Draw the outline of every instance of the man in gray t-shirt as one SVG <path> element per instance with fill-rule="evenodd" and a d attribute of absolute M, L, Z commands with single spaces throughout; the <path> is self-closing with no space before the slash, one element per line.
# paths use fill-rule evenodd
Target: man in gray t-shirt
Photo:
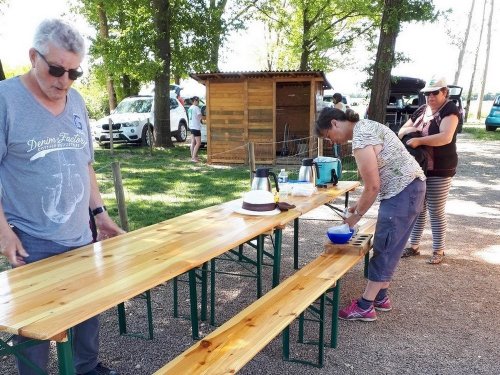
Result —
<path fill-rule="evenodd" d="M 0 251 L 15 268 L 91 243 L 92 239 L 89 223 L 89 208 L 93 211 L 98 232 L 98 240 L 124 233 L 108 215 L 99 192 L 93 166 L 93 150 L 88 117 L 83 99 L 71 86 L 82 73 L 80 66 L 85 51 L 83 38 L 72 26 L 60 20 L 44 20 L 38 27 L 29 53 L 32 69 L 24 75 L 0 82 Z M 98 363 L 98 319 L 94 317 L 74 327 L 73 343 L 75 371 L 79 374 L 118 374 Z M 49 342 L 43 343 L 21 350 L 22 354 L 43 370 L 47 371 Z M 20 375 L 32 373 L 32 369 L 23 362 L 17 361 Z M 23 337 L 17 336 L 14 341 L 18 344 L 24 341 Z"/>

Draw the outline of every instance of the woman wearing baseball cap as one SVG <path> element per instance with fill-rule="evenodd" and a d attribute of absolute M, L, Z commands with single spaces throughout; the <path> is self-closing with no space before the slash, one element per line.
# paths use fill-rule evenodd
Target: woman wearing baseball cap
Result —
<path fill-rule="evenodd" d="M 413 148 L 421 146 L 425 148 L 427 156 L 427 171 L 425 208 L 419 216 L 410 236 L 410 246 L 404 249 L 402 257 L 416 256 L 420 254 L 419 246 L 425 225 L 427 210 L 429 211 L 433 243 L 433 253 L 427 262 L 431 264 L 438 264 L 442 262 L 444 256 L 447 222 L 445 212 L 445 206 L 451 184 L 452 178 L 455 174 L 458 161 L 456 146 L 457 127 L 459 119 L 459 110 L 455 104 L 449 100 L 449 91 L 445 78 L 432 78 L 421 91 L 426 96 L 426 104 L 418 108 L 401 128 L 398 134 L 400 139 L 413 132 L 420 132 L 419 137 L 414 137 L 406 141 L 407 145 Z"/>

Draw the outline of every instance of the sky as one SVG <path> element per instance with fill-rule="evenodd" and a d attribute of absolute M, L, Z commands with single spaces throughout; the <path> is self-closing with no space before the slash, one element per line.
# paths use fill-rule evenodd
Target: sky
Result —
<path fill-rule="evenodd" d="M 401 64 L 393 70 L 393 74 L 410 76 L 428 80 L 433 76 L 443 76 L 452 84 L 457 66 L 458 48 L 451 45 L 452 37 L 448 36 L 446 31 L 451 29 L 451 35 L 462 35 L 466 27 L 467 17 L 472 0 L 435 0 L 434 4 L 440 9 L 452 8 L 454 11 L 449 20 L 441 19 L 436 24 L 410 24 L 404 25 L 397 40 L 396 49 L 406 55 L 412 62 Z M 83 35 L 88 36 L 93 32 L 81 20 L 70 14 L 67 0 L 7 0 L 8 6 L 2 5 L 3 14 L 0 14 L 0 57 L 4 66 L 12 67 L 29 64 L 28 53 L 35 28 L 42 19 L 50 17 L 58 17 L 63 15 L 78 25 Z M 261 27 L 254 26 L 247 31 L 233 36 L 222 55 L 221 71 L 247 71 L 264 69 L 263 61 L 264 51 L 264 38 Z M 348 94 L 360 91 L 360 84 L 366 77 L 361 69 L 374 57 L 359 43 L 348 64 L 349 69 L 337 69 L 331 72 L 326 72 L 328 79 L 336 91 Z M 500 92 L 500 76 L 494 71 L 500 64 L 500 49 L 494 47 L 499 45 L 500 39 L 500 22 L 493 21 L 492 44 L 486 88 L 486 92 Z M 469 49 L 478 44 L 479 34 L 478 25 L 482 15 L 482 0 L 477 0 L 473 16 L 473 28 L 469 41 Z M 470 51 L 465 57 L 464 66 L 458 84 L 468 89 L 471 79 L 474 56 Z M 486 46 L 482 44 L 473 92 L 478 91 L 485 64 L 484 51 Z M 495 6 L 495 19 L 500 19 L 500 6 L 498 0 Z M 196 90 L 196 85 L 186 83 L 192 90 Z"/>

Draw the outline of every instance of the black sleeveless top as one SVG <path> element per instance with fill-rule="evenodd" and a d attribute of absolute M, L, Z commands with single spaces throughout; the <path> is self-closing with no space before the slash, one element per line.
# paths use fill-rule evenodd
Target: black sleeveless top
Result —
<path fill-rule="evenodd" d="M 456 144 L 457 128 L 453 135 L 452 141 L 448 144 L 441 146 L 425 146 L 428 152 L 429 158 L 431 159 L 428 163 L 428 169 L 426 175 L 428 176 L 451 177 L 455 175 L 458 162 L 458 157 L 456 149 Z M 451 101 L 448 101 L 433 117 L 429 122 L 423 124 L 424 128 L 428 126 L 428 135 L 433 135 L 439 133 L 441 121 L 446 117 L 452 115 L 459 116 L 459 110 L 455 104 Z M 412 115 L 411 118 L 415 126 L 422 122 L 427 105 L 423 105 L 416 110 Z"/>

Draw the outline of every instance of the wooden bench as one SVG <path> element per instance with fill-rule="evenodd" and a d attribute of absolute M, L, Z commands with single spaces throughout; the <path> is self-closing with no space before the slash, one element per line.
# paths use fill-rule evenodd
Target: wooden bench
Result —
<path fill-rule="evenodd" d="M 334 314 L 331 319 L 337 321 L 338 299 L 338 282 L 342 276 L 362 259 L 371 247 L 371 243 L 362 251 L 344 246 L 337 247 L 326 245 L 328 252 L 322 254 L 218 328 L 160 369 L 154 374 L 178 374 L 182 373 L 197 374 L 216 374 L 236 373 L 270 342 L 284 330 L 301 314 L 321 296 L 324 305 L 324 294 L 337 284 L 337 299 L 334 303 Z M 358 230 L 358 234 L 368 234 L 373 233 L 375 225 L 372 220 Z M 319 365 L 322 365 L 324 345 L 320 331 L 319 354 Z M 284 341 L 284 358 L 289 359 L 289 352 Z M 282 338 L 288 341 L 288 329 Z"/>

